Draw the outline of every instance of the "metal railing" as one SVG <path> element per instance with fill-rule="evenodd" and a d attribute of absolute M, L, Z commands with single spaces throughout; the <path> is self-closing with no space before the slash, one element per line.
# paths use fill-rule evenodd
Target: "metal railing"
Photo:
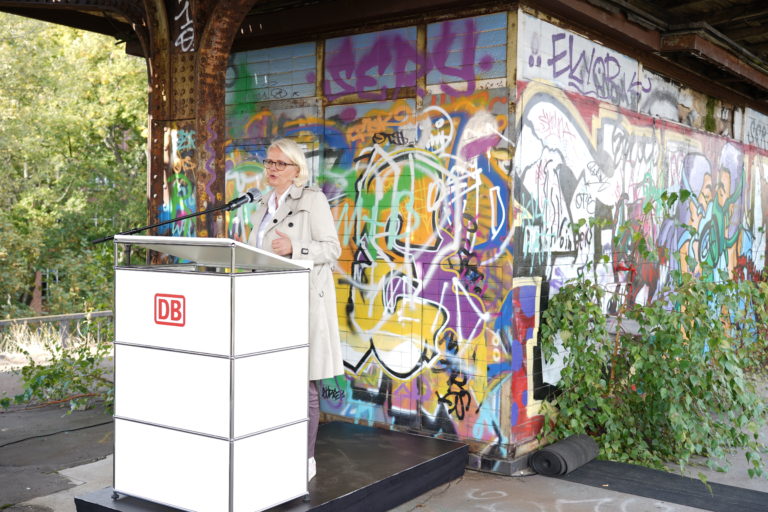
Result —
<path fill-rule="evenodd" d="M 56 325 L 61 340 L 62 346 L 66 346 L 69 338 L 73 335 L 85 338 L 90 336 L 98 342 L 105 340 L 112 341 L 113 331 L 113 311 L 96 311 L 70 314 L 54 315 L 22 318 L 5 320 L 0 320 L 0 340 L 6 336 L 12 326 L 26 326 L 31 330 L 33 325 L 38 330 L 50 325 Z"/>

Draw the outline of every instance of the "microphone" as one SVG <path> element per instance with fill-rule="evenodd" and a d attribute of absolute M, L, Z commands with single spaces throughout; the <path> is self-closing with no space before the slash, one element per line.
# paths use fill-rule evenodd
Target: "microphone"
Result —
<path fill-rule="evenodd" d="M 233 209 L 252 202 L 260 202 L 262 198 L 262 194 L 258 188 L 251 188 L 242 196 L 229 202 L 226 206 L 226 210 L 229 211 Z"/>

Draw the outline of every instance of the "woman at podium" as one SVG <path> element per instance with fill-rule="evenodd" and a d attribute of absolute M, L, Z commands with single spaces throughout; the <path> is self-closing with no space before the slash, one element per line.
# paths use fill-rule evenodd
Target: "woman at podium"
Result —
<path fill-rule="evenodd" d="M 273 190 L 251 218 L 253 227 L 248 240 L 249 244 L 285 257 L 312 261 L 313 265 L 310 275 L 309 324 L 309 385 L 308 472 L 310 481 L 314 476 L 316 471 L 314 451 L 320 413 L 317 381 L 344 374 L 336 307 L 336 301 L 332 270 L 341 252 L 340 245 L 329 204 L 326 197 L 320 189 L 304 186 L 309 177 L 308 164 L 303 151 L 293 140 L 282 138 L 274 141 L 267 150 L 267 157 L 263 162 L 268 183 Z"/>

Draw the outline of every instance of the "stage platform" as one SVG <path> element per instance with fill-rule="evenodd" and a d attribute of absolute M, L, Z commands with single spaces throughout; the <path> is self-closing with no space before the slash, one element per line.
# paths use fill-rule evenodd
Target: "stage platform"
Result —
<path fill-rule="evenodd" d="M 272 512 L 327 512 L 358 511 L 373 512 L 389 510 L 447 482 L 462 476 L 468 461 L 468 447 L 464 444 L 341 422 L 332 422 L 320 426 L 316 447 L 317 475 L 309 484 L 309 501 L 300 498 L 268 510 Z M 113 501 L 111 486 L 99 491 L 75 498 L 76 512 L 173 512 L 177 509 L 126 496 Z"/>

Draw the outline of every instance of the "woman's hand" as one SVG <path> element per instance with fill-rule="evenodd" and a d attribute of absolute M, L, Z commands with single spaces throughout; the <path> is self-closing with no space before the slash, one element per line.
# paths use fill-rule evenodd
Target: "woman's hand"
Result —
<path fill-rule="evenodd" d="M 272 241 L 272 249 L 274 253 L 283 256 L 288 256 L 292 255 L 292 244 L 290 238 L 284 233 L 278 230 L 276 230 L 278 237 Z"/>

